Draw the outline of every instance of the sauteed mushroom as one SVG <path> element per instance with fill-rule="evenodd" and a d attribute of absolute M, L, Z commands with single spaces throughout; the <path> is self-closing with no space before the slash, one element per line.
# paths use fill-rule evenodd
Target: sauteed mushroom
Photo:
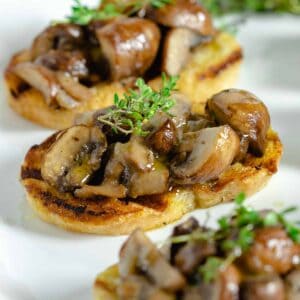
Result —
<path fill-rule="evenodd" d="M 55 77 L 53 73 L 46 68 L 42 66 L 36 65 L 30 62 L 23 62 L 25 63 L 20 63 L 16 65 L 13 69 L 14 73 L 26 82 L 38 90 L 42 92 L 48 105 L 50 104 L 55 97 L 57 93 L 57 87 Z"/>
<path fill-rule="evenodd" d="M 283 281 L 279 276 L 273 275 L 266 275 L 262 276 L 257 276 L 252 278 L 243 283 L 241 289 L 241 299 L 246 300 L 285 300 L 285 293 Z"/>
<path fill-rule="evenodd" d="M 134 274 L 135 270 L 138 268 L 146 273 L 149 278 L 157 287 L 162 288 L 168 291 L 176 291 L 183 287 L 185 283 L 185 279 L 184 278 L 177 269 L 170 265 L 153 243 L 149 240 L 141 230 L 135 230 L 127 241 L 123 246 L 120 252 L 120 258 L 119 271 L 122 278 L 124 278 L 131 274 Z"/>
<path fill-rule="evenodd" d="M 154 131 L 147 139 L 149 144 L 151 145 L 154 150 L 161 154 L 168 154 L 171 150 L 175 144 L 177 140 L 176 133 L 176 129 L 174 124 L 172 120 L 168 119 L 163 123 L 164 124 L 157 129 L 159 130 Z"/>
<path fill-rule="evenodd" d="M 72 50 L 77 48 L 83 44 L 84 39 L 84 35 L 83 30 L 80 26 L 73 24 L 59 24 L 47 27 L 44 31 L 37 36 L 34 41 L 31 48 L 31 56 L 34 61 L 38 56 L 45 54 L 50 50 L 53 49 L 68 50 Z"/>
<path fill-rule="evenodd" d="M 202 282 L 197 285 L 192 287 L 186 288 L 184 293 L 183 300 L 238 300 L 239 294 L 239 284 L 241 280 L 239 272 L 234 265 L 229 265 L 225 270 L 221 271 L 218 277 L 214 282 L 208 283 Z"/>
<path fill-rule="evenodd" d="M 175 177 L 175 181 L 182 184 L 190 184 L 199 182 L 201 183 L 215 178 L 231 164 L 239 149 L 239 139 L 236 133 L 227 125 L 224 126 L 211 128 L 206 128 L 199 131 L 184 134 L 183 139 L 179 147 L 179 153 L 184 154 L 186 153 L 186 159 L 182 162 L 175 161 L 171 166 L 171 171 Z"/>
<path fill-rule="evenodd" d="M 56 71 L 60 71 L 68 73 L 76 78 L 83 78 L 88 76 L 89 72 L 87 64 L 87 60 L 85 56 L 82 51 L 69 51 L 55 50 L 51 50 L 46 53 L 38 57 L 35 61 L 35 63 L 40 64 L 46 67 L 51 70 Z"/>
<path fill-rule="evenodd" d="M 129 181 L 128 188 L 128 196 L 135 198 L 139 196 L 158 194 L 165 193 L 168 189 L 169 169 L 164 165 L 156 161 L 153 167 L 150 171 L 146 172 L 137 171 L 133 172 L 133 173 Z"/>
<path fill-rule="evenodd" d="M 203 38 L 198 34 L 190 29 L 184 28 L 175 28 L 168 31 L 164 43 L 162 61 L 162 70 L 168 74 L 168 75 L 173 76 L 178 75 L 187 62 L 191 53 L 191 47 L 195 46 L 201 42 Z"/>
<path fill-rule="evenodd" d="M 270 125 L 270 118 L 268 110 L 262 101 L 258 99 L 255 95 L 243 90 L 234 89 L 230 89 L 221 92 L 213 96 L 207 103 L 207 110 L 216 120 L 219 124 L 227 124 L 240 133 L 240 134 L 249 136 L 250 147 L 255 154 L 259 155 L 263 155 L 266 142 L 266 135 Z"/>
<path fill-rule="evenodd" d="M 215 33 L 211 17 L 208 13 L 204 8 L 198 1 L 194 0 L 175 0 L 170 4 L 158 9 L 154 8 L 149 8 L 147 12 L 147 17 L 162 25 L 169 27 L 181 27 L 188 28 L 199 33 L 203 35 L 211 35 Z"/>
<path fill-rule="evenodd" d="M 100 43 L 104 57 L 109 61 L 111 77 L 114 80 L 118 80 L 126 77 L 142 75 L 150 66 L 156 56 L 160 39 L 160 32 L 156 24 L 149 20 L 136 18 L 121 18 L 96 30 L 96 35 Z"/>
<path fill-rule="evenodd" d="M 286 288 L 287 296 L 286 300 L 296 300 L 300 299 L 300 270 L 298 269 L 296 269 L 289 273 L 285 279 L 285 284 Z"/>
<path fill-rule="evenodd" d="M 265 228 L 257 229 L 255 236 L 255 242 L 250 248 L 247 252 L 245 252 L 241 259 L 245 267 L 251 272 L 256 274 L 263 273 L 275 273 L 284 274 L 288 272 L 293 266 L 294 259 L 300 256 L 299 249 L 289 237 L 284 229 L 280 227 L 269 227 Z"/>
<path fill-rule="evenodd" d="M 58 136 L 56 141 L 45 155 L 43 163 L 41 167 L 41 172 L 44 179 L 50 184 L 57 187 L 59 190 L 66 191 L 72 190 L 76 187 L 80 187 L 89 180 L 93 172 L 99 168 L 100 166 L 102 156 L 107 147 L 106 138 L 98 127 L 89 127 L 81 125 L 78 125 L 65 130 Z"/>
<path fill-rule="evenodd" d="M 62 108 L 72 109 L 80 104 L 75 100 L 85 101 L 89 99 L 93 95 L 91 91 L 87 88 L 79 83 L 74 78 L 69 76 L 64 73 L 55 73 L 43 66 L 29 62 L 25 62 L 16 65 L 13 69 L 14 73 L 21 78 L 26 82 L 38 90 L 43 94 L 46 101 L 48 105 L 52 104 L 55 100 Z"/>

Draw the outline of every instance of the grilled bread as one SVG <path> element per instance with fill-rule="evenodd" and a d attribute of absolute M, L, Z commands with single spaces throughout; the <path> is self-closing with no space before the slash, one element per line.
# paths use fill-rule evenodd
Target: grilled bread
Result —
<path fill-rule="evenodd" d="M 234 37 L 224 32 L 219 32 L 210 42 L 202 44 L 193 49 L 190 58 L 180 73 L 180 78 L 178 82 L 178 90 L 189 97 L 194 106 L 195 111 L 201 112 L 207 99 L 215 93 L 223 89 L 232 87 L 237 79 L 242 59 L 242 50 Z M 67 109 L 60 107 L 49 106 L 41 92 L 27 84 L 12 72 L 12 68 L 18 63 L 28 60 L 29 52 L 25 50 L 13 56 L 9 65 L 5 73 L 5 78 L 8 94 L 8 100 L 11 108 L 25 118 L 43 126 L 56 129 L 61 129 L 66 128 L 72 125 L 75 116 L 79 113 L 105 107 L 112 104 L 113 95 L 116 93 L 122 94 L 127 88 L 118 82 L 103 82 L 89 88 L 92 96 L 78 106 L 72 109 Z M 155 88 L 160 87 L 160 78 L 149 80 L 149 84 Z"/>
<path fill-rule="evenodd" d="M 60 192 L 42 179 L 41 172 L 41 165 L 48 150 L 55 141 L 59 133 L 55 134 L 39 145 L 35 145 L 28 151 L 21 169 L 21 181 L 26 190 L 28 201 L 36 212 L 44 221 L 55 224 L 66 229 L 74 231 L 107 235 L 114 235 L 127 234 L 138 227 L 144 230 L 156 228 L 175 221 L 185 214 L 198 208 L 206 208 L 221 203 L 231 201 L 239 192 L 245 192 L 248 196 L 258 191 L 264 187 L 272 175 L 276 172 L 282 153 L 282 145 L 276 133 L 270 129 L 267 134 L 265 151 L 263 157 L 257 157 L 248 152 L 242 163 L 234 163 L 220 175 L 217 179 L 204 184 L 195 184 L 178 188 L 160 195 L 144 196 L 133 199 L 127 198 L 121 199 L 97 197 L 87 198 L 79 198 L 68 192 Z"/>

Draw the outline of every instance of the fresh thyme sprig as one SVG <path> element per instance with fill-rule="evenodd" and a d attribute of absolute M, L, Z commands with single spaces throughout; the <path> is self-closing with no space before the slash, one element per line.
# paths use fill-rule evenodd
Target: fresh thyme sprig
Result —
<path fill-rule="evenodd" d="M 137 79 L 136 84 L 138 90 L 131 90 L 121 98 L 116 93 L 114 96 L 114 107 L 105 114 L 98 117 L 98 120 L 103 123 L 112 127 L 115 132 L 121 132 L 125 134 L 129 134 L 133 133 L 142 136 L 146 136 L 149 132 L 143 129 L 143 125 L 153 117 L 156 112 L 160 111 L 168 113 L 175 103 L 171 96 L 171 93 L 175 88 L 178 77 L 173 77 L 167 78 L 164 73 L 162 76 L 162 88 L 157 92 L 147 85 L 142 78 Z"/>
<path fill-rule="evenodd" d="M 82 4 L 81 0 L 73 0 L 74 3 L 71 9 L 71 14 L 66 17 L 66 22 L 72 23 L 80 25 L 86 25 L 94 20 L 105 20 L 113 18 L 122 14 L 131 15 L 146 7 L 150 5 L 155 8 L 160 8 L 167 4 L 171 3 L 173 0 L 138 0 L 126 1 L 118 0 L 102 5 L 99 9 L 95 8 L 91 8 L 83 4 Z"/>
<path fill-rule="evenodd" d="M 236 206 L 232 214 L 218 218 L 218 230 L 211 230 L 201 231 L 201 229 L 194 231 L 190 234 L 172 237 L 171 240 L 172 243 L 179 243 L 193 241 L 214 241 L 218 244 L 220 249 L 225 255 L 225 257 L 221 257 L 213 256 L 208 258 L 204 264 L 199 267 L 199 272 L 205 282 L 209 282 L 215 279 L 219 272 L 226 269 L 228 265 L 243 254 L 254 243 L 255 237 L 255 228 L 275 226 L 282 226 L 286 231 L 289 237 L 296 243 L 300 243 L 300 228 L 293 223 L 287 220 L 286 215 L 296 210 L 296 207 L 290 207 L 280 212 L 270 211 L 260 212 L 244 204 L 246 198 L 244 193 L 240 193 L 235 199 L 235 204 Z"/>
<path fill-rule="evenodd" d="M 107 4 L 102 7 L 101 10 L 90 8 L 87 6 L 81 3 L 81 0 L 72 0 L 74 1 L 74 3 L 71 9 L 71 15 L 67 16 L 67 22 L 76 24 L 81 25 L 86 25 L 92 21 L 93 20 L 104 20 L 112 18 L 117 16 L 121 13 L 117 11 L 115 5 L 110 3 Z"/>

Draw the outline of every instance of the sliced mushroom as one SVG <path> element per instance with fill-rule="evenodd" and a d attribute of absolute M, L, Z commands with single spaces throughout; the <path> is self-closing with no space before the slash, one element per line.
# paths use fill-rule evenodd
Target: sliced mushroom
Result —
<path fill-rule="evenodd" d="M 56 80 L 54 75 L 51 71 L 44 67 L 39 65 L 36 65 L 30 62 L 23 62 L 25 63 L 20 63 L 13 67 L 13 72 L 27 83 L 38 90 L 42 92 L 47 103 L 49 105 L 56 96 L 58 88 Z"/>
<path fill-rule="evenodd" d="M 212 97 L 207 103 L 207 111 L 213 116 L 219 124 L 228 124 L 235 130 L 244 135 L 249 135 L 250 149 L 257 155 L 263 155 L 266 143 L 266 135 L 270 125 L 270 118 L 268 110 L 264 103 L 254 95 L 244 90 L 230 89 L 221 92 Z"/>
<path fill-rule="evenodd" d="M 122 149 L 121 151 L 127 164 L 128 164 L 135 169 L 144 172 L 150 171 L 152 169 L 154 162 L 154 157 L 153 153 L 145 144 L 142 138 L 141 138 L 137 136 L 133 135 L 128 143 L 122 145 Z"/>
<path fill-rule="evenodd" d="M 184 127 L 184 133 L 193 132 L 195 132 L 208 127 L 215 127 L 216 125 L 215 123 L 204 116 L 200 115 L 192 115 L 186 123 Z"/>
<path fill-rule="evenodd" d="M 43 66 L 34 64 L 30 62 L 27 62 L 16 65 L 13 69 L 14 73 L 22 79 L 27 83 L 42 93 L 47 104 L 50 105 L 55 101 L 60 106 L 67 109 L 72 109 L 80 104 L 73 98 L 73 97 L 64 90 L 58 81 L 55 73 L 48 69 Z M 76 91 L 80 90 L 78 87 L 79 84 L 77 82 Z M 69 91 L 71 89 L 70 84 L 68 87 Z M 83 94 L 81 97 L 85 96 L 87 94 Z M 71 93 L 74 94 L 74 89 Z"/>
<path fill-rule="evenodd" d="M 299 300 L 300 298 L 300 271 L 299 269 L 295 269 L 288 274 L 285 279 L 286 294 L 286 300 Z"/>
<path fill-rule="evenodd" d="M 121 249 L 120 253 L 119 270 L 121 278 L 126 278 L 128 275 L 135 274 L 137 270 L 143 271 L 150 280 L 158 287 L 170 291 L 179 291 L 185 284 L 185 279 L 177 269 L 170 265 L 153 243 L 148 239 L 142 231 L 138 229 L 133 232 Z"/>
<path fill-rule="evenodd" d="M 50 148 L 44 157 L 41 169 L 42 176 L 45 181 L 63 191 L 70 191 L 77 187 L 83 186 L 100 166 L 102 156 L 107 147 L 106 138 L 98 127 L 89 127 L 81 125 L 77 125 L 65 130 L 60 134 L 54 144 Z"/>
<path fill-rule="evenodd" d="M 80 26 L 73 24 L 58 24 L 53 26 L 48 27 L 41 33 L 36 37 L 32 45 L 31 50 L 31 56 L 33 61 L 39 56 L 45 54 L 52 49 L 57 49 L 69 51 L 77 48 L 84 43 L 84 35 L 83 30 Z"/>
<path fill-rule="evenodd" d="M 90 100 L 94 95 L 93 90 L 81 84 L 73 77 L 66 73 L 61 72 L 57 72 L 56 75 L 57 80 L 60 85 L 68 95 L 74 99 L 83 102 Z"/>
<path fill-rule="evenodd" d="M 265 273 L 273 273 L 284 274 L 292 269 L 294 261 L 298 256 L 299 259 L 299 247 L 292 241 L 283 228 L 279 227 L 267 227 L 258 229 L 255 232 L 255 240 L 252 246 L 245 252 L 241 258 L 241 261 L 246 269 L 252 273 L 256 274 Z"/>
<path fill-rule="evenodd" d="M 135 275 L 131 275 L 120 281 L 117 289 L 118 299 L 123 300 L 151 300 L 149 299 L 158 300 L 175 300 L 175 295 L 172 295 L 164 291 L 153 284 L 143 276 Z"/>
<path fill-rule="evenodd" d="M 60 107 L 68 109 L 72 109 L 78 106 L 79 106 L 79 102 L 78 102 L 73 98 L 63 89 L 59 86 L 57 86 L 57 90 L 56 94 L 55 99 L 57 103 Z"/>
<path fill-rule="evenodd" d="M 149 20 L 136 18 L 121 18 L 97 30 L 96 33 L 98 39 L 104 56 L 109 61 L 111 77 L 114 80 L 118 80 L 126 77 L 142 75 L 151 65 L 157 53 L 160 39 L 160 32 L 156 24 Z"/>
<path fill-rule="evenodd" d="M 169 30 L 167 34 L 164 42 L 162 58 L 162 70 L 168 74 L 168 75 L 173 76 L 178 75 L 183 68 L 186 64 L 190 56 L 191 52 L 191 48 L 198 44 L 202 41 L 202 37 L 195 32 L 187 28 L 175 28 Z"/>
<path fill-rule="evenodd" d="M 161 163 L 156 162 L 151 170 L 147 172 L 134 172 L 131 176 L 128 186 L 128 195 L 133 198 L 140 196 L 148 195 L 161 194 L 168 191 L 168 185 L 169 173 L 168 168 Z"/>
<path fill-rule="evenodd" d="M 257 276 L 249 279 L 242 283 L 241 288 L 241 299 L 244 300 L 286 300 L 285 293 L 284 285 L 282 279 L 278 276 L 274 275 L 272 276 L 268 276 Z"/>
<path fill-rule="evenodd" d="M 87 64 L 87 60 L 83 52 L 78 50 L 74 51 L 51 50 L 46 53 L 38 57 L 35 61 L 36 64 L 42 65 L 51 70 L 56 71 L 60 71 L 68 73 L 74 77 L 79 78 L 86 78 L 89 74 L 89 70 Z"/>
<path fill-rule="evenodd" d="M 153 169 L 154 161 L 153 152 L 143 144 L 141 138 L 133 135 L 130 140 L 130 141 L 124 144 L 120 143 L 116 143 L 112 154 L 105 168 L 104 177 L 103 182 L 98 186 L 90 186 L 86 185 L 75 191 L 75 195 L 79 197 L 98 196 L 102 196 L 120 198 L 124 198 L 128 193 L 132 196 L 136 197 L 143 194 L 144 191 L 151 193 L 150 189 L 146 186 L 135 186 L 135 181 L 137 184 L 146 183 L 145 179 L 149 179 L 156 180 L 157 183 L 156 192 L 158 192 L 165 186 L 165 182 L 168 178 L 168 172 L 167 174 L 165 170 L 160 173 Z M 127 169 L 129 169 L 128 177 L 132 178 L 130 184 L 125 180 L 127 182 L 122 182 L 122 176 Z M 153 188 L 154 188 L 151 182 L 148 183 Z M 143 175 L 147 173 L 149 177 Z M 127 185 L 129 185 L 129 193 L 127 187 Z M 133 174 L 139 174 L 139 177 Z M 158 181 L 162 179 L 162 183 Z M 150 174 L 150 171 L 154 172 Z"/>
<path fill-rule="evenodd" d="M 179 148 L 179 154 L 187 153 L 185 161 L 181 162 L 175 161 L 171 166 L 171 170 L 175 178 L 175 181 L 181 184 L 187 184 L 202 183 L 216 178 L 225 170 L 230 166 L 238 152 L 240 142 L 236 133 L 227 125 L 219 127 L 206 128 L 196 132 L 185 134 Z"/>
<path fill-rule="evenodd" d="M 190 29 L 199 33 L 203 35 L 212 35 L 216 32 L 213 26 L 212 20 L 209 14 L 205 9 L 198 1 L 194 0 L 175 0 L 159 9 L 150 7 L 147 12 L 147 17 L 162 25 L 169 27 L 182 27 Z"/>

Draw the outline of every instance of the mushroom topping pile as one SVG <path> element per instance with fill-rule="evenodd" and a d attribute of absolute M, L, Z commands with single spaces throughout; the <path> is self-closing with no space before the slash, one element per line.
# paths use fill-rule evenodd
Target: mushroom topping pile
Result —
<path fill-rule="evenodd" d="M 299 284 L 300 268 L 300 228 L 288 221 L 286 215 L 290 209 L 280 213 L 272 211 L 257 211 L 243 204 L 244 195 L 240 194 L 236 199 L 236 208 L 230 215 L 222 217 L 218 220 L 218 229 L 212 229 L 201 225 L 193 217 L 175 228 L 172 235 L 166 242 L 162 249 L 158 249 L 145 235 L 142 231 L 137 230 L 132 233 L 120 250 L 119 261 L 118 265 L 120 278 L 118 282 L 116 292 L 119 300 L 160 299 L 208 300 L 300 300 Z M 146 293 L 142 293 L 143 289 Z"/>
<path fill-rule="evenodd" d="M 80 116 L 74 126 L 61 132 L 56 136 L 56 140 L 45 155 L 42 166 L 42 176 L 44 180 L 61 191 L 68 191 L 74 193 L 78 197 L 95 197 L 136 198 L 142 196 L 161 194 L 167 192 L 174 186 L 183 186 L 193 184 L 201 184 L 215 180 L 238 159 L 245 159 L 240 153 L 256 155 L 252 147 L 245 147 L 241 131 L 237 126 L 233 127 L 231 120 L 239 121 L 240 111 L 232 111 L 228 123 L 208 107 L 208 113 L 204 115 L 193 114 L 186 97 L 178 93 L 171 93 L 176 84 L 176 78 L 163 79 L 163 88 L 158 92 L 153 91 L 141 78 L 136 83 L 138 88 L 123 96 L 124 98 L 115 97 L 115 105 L 109 108 Z M 245 128 L 250 128 L 253 124 L 252 119 L 245 117 L 246 113 L 256 116 L 256 122 L 262 124 L 268 114 L 260 114 L 260 108 L 263 104 L 259 101 L 260 105 L 253 106 L 242 115 L 242 123 Z M 248 99 L 241 98 L 235 104 L 241 107 L 248 103 Z M 260 141 L 266 143 L 266 131 L 260 131 Z M 226 95 L 230 98 L 230 93 L 235 101 L 236 91 L 227 91 Z M 216 95 L 211 99 L 209 103 L 220 96 Z M 261 144 L 263 150 L 265 145 Z"/>
<path fill-rule="evenodd" d="M 34 39 L 30 49 L 27 61 L 13 64 L 9 69 L 28 84 L 41 92 L 47 104 L 57 108 L 72 109 L 80 105 L 80 103 L 93 97 L 94 92 L 93 86 L 100 82 L 106 81 L 120 81 L 130 86 L 138 76 L 143 76 L 149 79 L 158 76 L 162 71 L 173 76 L 178 75 L 187 62 L 192 48 L 212 37 L 215 33 L 210 16 L 198 1 L 191 0 L 181 0 L 121 1 L 105 0 L 98 9 L 91 9 L 83 5 L 78 1 L 74 4 L 72 14 L 64 22 L 49 26 Z"/>

